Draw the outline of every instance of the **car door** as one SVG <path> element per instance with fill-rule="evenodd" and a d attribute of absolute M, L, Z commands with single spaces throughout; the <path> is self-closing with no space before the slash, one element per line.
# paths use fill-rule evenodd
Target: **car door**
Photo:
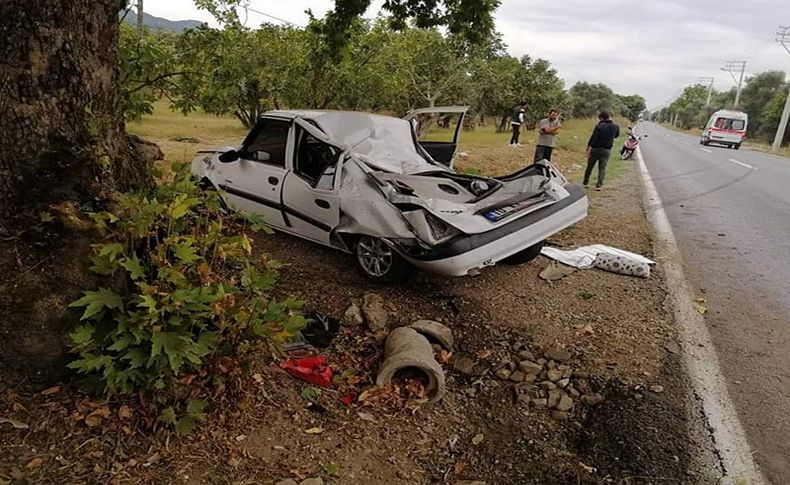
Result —
<path fill-rule="evenodd" d="M 338 226 L 340 219 L 340 206 L 338 192 L 342 167 L 342 149 L 331 143 L 324 133 L 310 123 L 297 118 L 294 122 L 292 155 L 289 159 L 289 172 L 285 180 L 283 190 L 283 205 L 288 231 L 323 244 L 332 245 L 330 237 L 334 228 Z"/>
<path fill-rule="evenodd" d="M 457 149 L 460 130 L 468 107 L 464 106 L 444 106 L 440 107 L 425 108 L 412 111 L 404 118 L 412 123 L 419 144 L 434 160 L 452 168 L 454 154 Z"/>
<path fill-rule="evenodd" d="M 223 192 L 226 202 L 234 209 L 263 216 L 266 224 L 279 228 L 285 225 L 282 209 L 281 194 L 286 172 L 286 156 L 291 128 L 291 120 L 262 117 L 256 124 L 242 144 L 238 159 L 232 162 L 217 164 L 219 188 Z"/>

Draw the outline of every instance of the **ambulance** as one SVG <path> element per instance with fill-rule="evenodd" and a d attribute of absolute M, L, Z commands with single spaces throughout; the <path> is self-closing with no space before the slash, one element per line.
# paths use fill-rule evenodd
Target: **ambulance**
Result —
<path fill-rule="evenodd" d="M 745 112 L 729 110 L 719 110 L 712 114 L 703 131 L 700 140 L 700 144 L 705 145 L 715 144 L 724 145 L 735 149 L 739 149 L 747 134 L 748 116 Z"/>

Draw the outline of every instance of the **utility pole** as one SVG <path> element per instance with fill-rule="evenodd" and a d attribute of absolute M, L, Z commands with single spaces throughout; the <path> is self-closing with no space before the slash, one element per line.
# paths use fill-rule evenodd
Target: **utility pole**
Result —
<path fill-rule="evenodd" d="M 705 106 L 708 107 L 711 101 L 714 78 L 712 77 L 698 77 L 697 82 L 701 84 L 707 84 L 708 86 L 707 94 L 707 98 Z"/>
<path fill-rule="evenodd" d="M 729 72 L 737 86 L 736 98 L 734 103 L 737 108 L 740 98 L 741 91 L 745 69 L 746 61 L 727 61 L 725 67 L 721 68 L 722 71 Z M 736 80 L 735 73 L 739 71 L 739 76 Z"/>
<path fill-rule="evenodd" d="M 790 117 L 790 90 L 788 90 L 787 98 L 780 121 L 772 146 L 772 151 L 777 152 L 780 148 L 787 128 L 788 120 Z M 780 26 L 780 29 L 777 33 L 776 41 L 780 43 L 790 55 L 790 26 Z"/>
<path fill-rule="evenodd" d="M 138 32 L 143 32 L 144 26 L 144 19 L 143 0 L 137 0 L 137 28 Z"/>

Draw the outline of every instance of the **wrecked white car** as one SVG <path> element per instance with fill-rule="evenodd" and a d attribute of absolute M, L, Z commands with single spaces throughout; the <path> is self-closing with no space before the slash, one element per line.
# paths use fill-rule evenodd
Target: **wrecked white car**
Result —
<path fill-rule="evenodd" d="M 478 274 L 482 268 L 501 262 L 519 264 L 536 258 L 546 238 L 586 217 L 588 204 L 583 188 L 568 181 L 553 164 L 545 160 L 504 177 L 493 178 L 456 173 L 451 167 L 465 107 L 448 107 L 414 111 L 409 120 L 360 112 L 315 111 L 271 111 L 263 115 L 239 147 L 200 152 L 190 167 L 204 186 L 218 188 L 227 207 L 264 216 L 266 223 L 275 229 L 354 254 L 357 266 L 367 277 L 375 281 L 392 282 L 405 279 L 415 267 L 438 274 L 457 276 Z M 451 142 L 418 142 L 416 117 L 448 112 L 456 115 L 457 123 Z"/>

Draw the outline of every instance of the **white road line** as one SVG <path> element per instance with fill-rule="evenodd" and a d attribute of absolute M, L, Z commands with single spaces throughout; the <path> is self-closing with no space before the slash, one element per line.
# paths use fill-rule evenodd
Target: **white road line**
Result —
<path fill-rule="evenodd" d="M 647 217 L 657 233 L 656 250 L 656 260 L 663 268 L 683 351 L 683 362 L 692 382 L 695 394 L 701 401 L 702 409 L 710 431 L 713 444 L 718 453 L 724 473 L 736 483 L 762 484 L 766 483 L 754 460 L 744 431 L 729 395 L 717 354 L 704 319 L 694 308 L 694 295 L 684 273 L 682 257 L 662 203 L 641 153 L 641 147 L 637 147 L 636 154 L 645 191 L 644 195 Z"/>
<path fill-rule="evenodd" d="M 701 146 L 699 149 L 705 152 L 709 153 L 713 153 L 713 151 L 705 148 L 701 148 Z"/>
<path fill-rule="evenodd" d="M 731 162 L 742 166 L 752 170 L 757 170 L 757 168 L 748 164 L 744 163 L 734 159 L 727 159 Z"/>

